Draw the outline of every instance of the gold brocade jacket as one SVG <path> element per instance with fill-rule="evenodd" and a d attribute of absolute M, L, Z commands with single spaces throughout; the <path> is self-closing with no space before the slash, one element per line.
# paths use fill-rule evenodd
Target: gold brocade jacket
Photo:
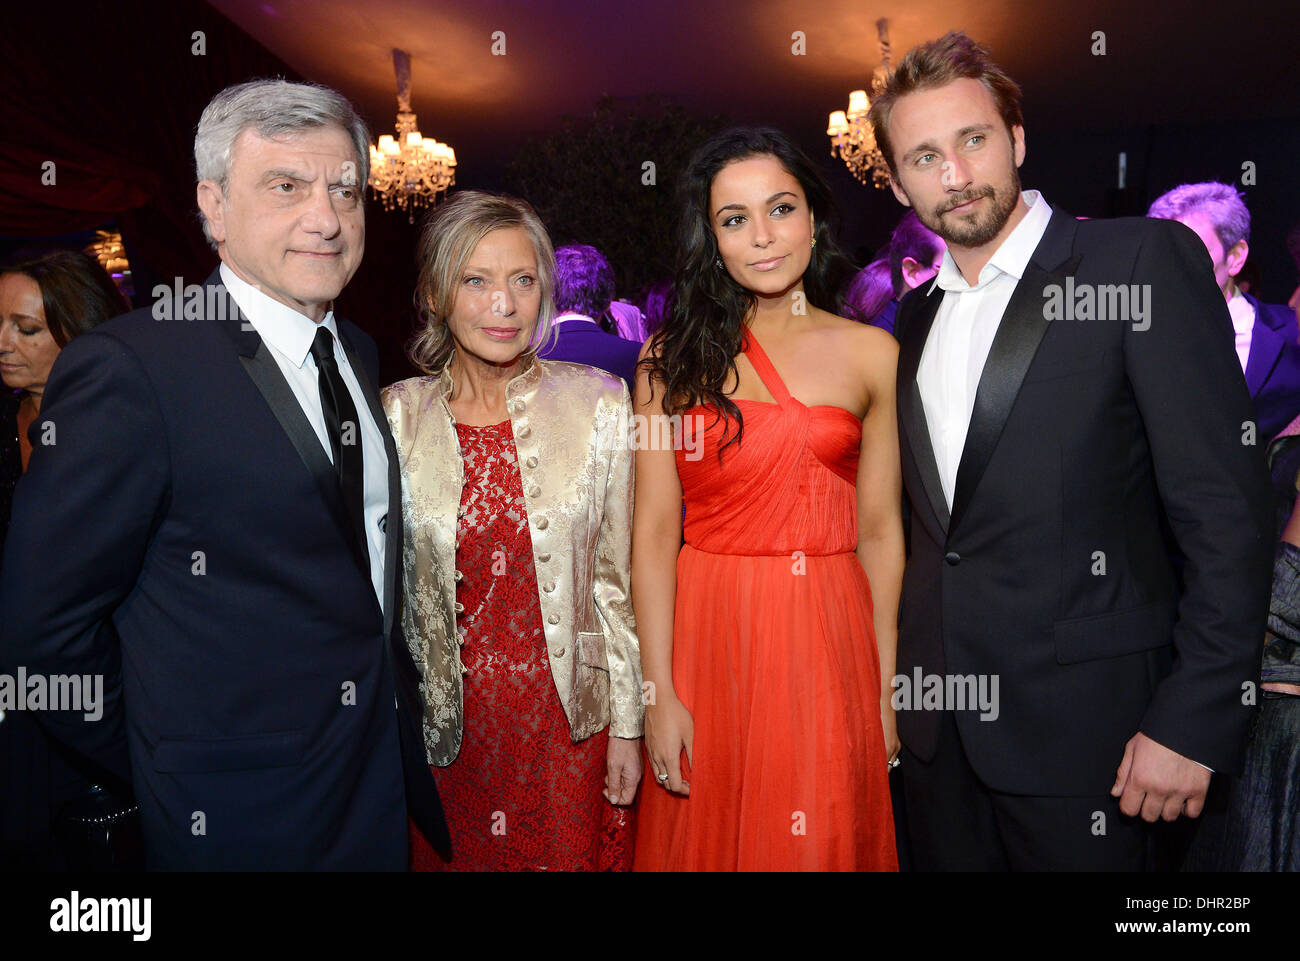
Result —
<path fill-rule="evenodd" d="M 634 464 L 629 439 L 631 404 L 622 379 L 584 365 L 536 358 L 506 386 L 507 406 L 516 445 L 551 673 L 575 743 L 609 726 L 612 736 L 641 737 L 643 720 L 640 655 L 630 594 L 630 551 Z M 458 756 L 463 734 L 463 668 L 458 631 L 456 540 L 464 471 L 451 409 L 452 378 L 446 368 L 439 375 L 411 378 L 384 390 L 383 402 L 396 443 L 401 470 L 404 537 L 402 626 L 412 655 L 421 670 L 426 754 L 431 765 L 446 766 Z"/>

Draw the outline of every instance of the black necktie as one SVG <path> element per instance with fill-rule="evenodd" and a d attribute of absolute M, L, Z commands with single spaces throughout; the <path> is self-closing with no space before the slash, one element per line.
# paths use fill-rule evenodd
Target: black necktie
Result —
<path fill-rule="evenodd" d="M 322 325 L 317 330 L 311 349 L 319 374 L 318 381 L 323 412 L 333 454 L 333 461 L 343 498 L 365 566 L 369 572 L 369 551 L 364 522 L 364 464 L 361 429 L 355 405 L 337 365 L 334 352 L 334 339 L 330 331 Z"/>

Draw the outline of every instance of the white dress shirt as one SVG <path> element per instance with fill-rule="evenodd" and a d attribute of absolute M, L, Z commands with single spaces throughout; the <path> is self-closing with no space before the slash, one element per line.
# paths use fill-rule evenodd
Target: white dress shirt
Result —
<path fill-rule="evenodd" d="M 273 299 L 240 278 L 223 263 L 220 267 L 221 280 L 248 322 L 261 337 L 275 360 L 318 438 L 328 459 L 334 461 L 320 395 L 318 366 L 310 353 L 318 325 L 308 317 Z M 383 440 L 339 336 L 336 322 L 331 310 L 321 323 L 334 335 L 336 363 L 357 409 L 361 432 L 364 476 L 364 520 L 372 583 L 382 610 L 384 575 L 385 545 L 384 519 L 388 510 L 388 460 Z"/>
<path fill-rule="evenodd" d="M 995 336 L 1012 295 L 1048 225 L 1052 210 L 1036 190 L 1021 193 L 1030 209 L 982 269 L 974 286 L 967 283 L 946 247 L 939 272 L 934 281 L 944 292 L 918 366 L 917 382 L 945 498 L 951 511 L 957 474 L 964 447 L 980 378 Z"/>
<path fill-rule="evenodd" d="M 1237 289 L 1227 303 L 1234 329 L 1236 351 L 1244 374 L 1247 365 L 1256 317 L 1255 307 Z"/>
<path fill-rule="evenodd" d="M 594 318 L 590 316 L 574 312 L 570 312 L 557 315 L 551 323 L 556 324 L 573 320 L 579 320 L 584 321 L 599 328 L 599 322 Z"/>

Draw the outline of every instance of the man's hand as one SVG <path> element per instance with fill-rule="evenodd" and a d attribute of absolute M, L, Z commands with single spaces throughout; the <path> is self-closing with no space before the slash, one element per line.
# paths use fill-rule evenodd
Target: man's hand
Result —
<path fill-rule="evenodd" d="M 1138 732 L 1127 743 L 1111 794 L 1120 798 L 1119 808 L 1127 817 L 1140 814 L 1144 821 L 1153 822 L 1159 817 L 1171 822 L 1177 819 L 1184 810 L 1188 817 L 1197 817 L 1201 812 L 1212 774 L 1208 769 Z"/>

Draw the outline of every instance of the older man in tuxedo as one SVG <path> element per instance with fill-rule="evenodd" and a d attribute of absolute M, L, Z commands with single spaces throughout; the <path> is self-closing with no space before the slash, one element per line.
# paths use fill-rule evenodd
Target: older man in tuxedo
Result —
<path fill-rule="evenodd" d="M 346 100 L 326 87 L 259 80 L 223 90 L 204 110 L 195 141 L 199 208 L 221 263 L 201 288 L 156 291 L 154 306 L 121 316 L 68 345 L 52 371 L 28 473 L 18 491 L 0 591 L 0 659 L 28 673 L 103 675 L 104 717 L 47 713 L 39 718 L 53 735 L 134 783 L 152 869 L 405 869 L 409 814 L 438 848 L 449 845 L 439 800 L 420 744 L 418 679 L 396 618 L 401 532 L 398 463 L 377 393 L 377 350 L 371 338 L 331 309 L 362 258 L 369 133 Z"/>
<path fill-rule="evenodd" d="M 1147 219 L 1077 221 L 1020 186 L 1017 170 L 1026 154 L 1018 86 L 970 39 L 957 32 L 909 51 L 872 107 L 872 123 L 890 167 L 895 195 L 946 241 L 939 275 L 904 298 L 897 317 L 900 438 L 906 493 L 911 506 L 910 553 L 901 599 L 898 663 L 907 814 L 918 868 L 1136 870 L 1149 867 L 1150 822 L 1199 816 L 1213 771 L 1239 770 L 1259 672 L 1273 541 L 1270 492 L 1249 395 L 1232 350 L 1232 326 L 1203 245 L 1185 226 Z M 1161 531 L 1164 517 L 1185 558 L 1180 589 Z"/>

